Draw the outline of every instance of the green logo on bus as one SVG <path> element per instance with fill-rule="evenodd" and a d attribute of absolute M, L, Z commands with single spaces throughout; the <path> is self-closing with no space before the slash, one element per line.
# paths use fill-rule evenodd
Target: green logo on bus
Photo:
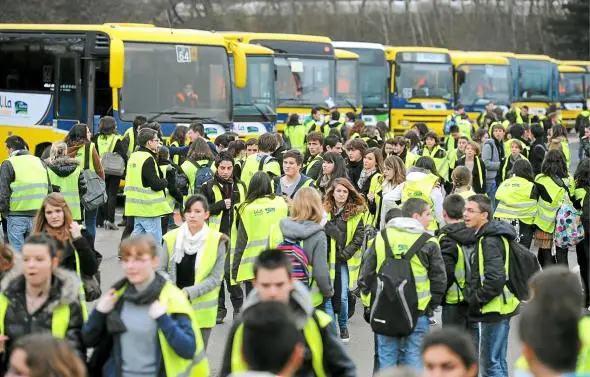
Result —
<path fill-rule="evenodd" d="M 15 104 L 15 114 L 27 114 L 28 112 L 28 105 L 26 102 L 22 101 L 16 101 Z"/>

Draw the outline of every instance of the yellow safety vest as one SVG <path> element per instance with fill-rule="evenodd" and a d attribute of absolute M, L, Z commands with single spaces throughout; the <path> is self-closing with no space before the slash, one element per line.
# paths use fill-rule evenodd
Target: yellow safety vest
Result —
<path fill-rule="evenodd" d="M 369 190 L 369 193 L 375 194 L 375 199 L 376 210 L 375 214 L 371 214 L 368 208 L 365 212 L 364 220 L 363 221 L 365 225 L 370 225 L 374 227 L 378 227 L 377 220 L 379 218 L 381 206 L 381 196 L 377 194 L 379 194 L 382 190 L 383 177 L 381 173 L 376 173 L 371 179 Z"/>
<path fill-rule="evenodd" d="M 220 287 L 223 277 L 222 275 L 215 289 L 191 301 L 192 308 L 195 310 L 197 322 L 200 328 L 210 328 L 215 327 Z M 203 253 L 195 273 L 195 285 L 200 283 L 211 274 L 216 262 L 220 239 L 223 234 L 213 229 L 209 228 L 207 238 L 203 250 L 199 252 Z M 173 255 L 179 228 L 166 233 L 163 237 L 166 243 L 169 257 Z M 170 271 L 171 264 L 174 263 L 171 258 L 168 263 L 168 271 Z"/>
<path fill-rule="evenodd" d="M 54 308 L 52 314 L 51 333 L 54 337 L 62 339 L 65 338 L 70 320 L 70 308 L 69 304 L 60 304 Z M 10 303 L 9 299 L 4 294 L 0 293 L 0 335 L 5 335 L 5 318 L 8 307 Z"/>
<path fill-rule="evenodd" d="M 76 153 L 76 157 L 80 162 L 81 166 L 84 167 L 85 157 L 86 152 L 86 148 L 84 145 L 78 149 Z M 93 157 L 93 152 L 96 148 L 93 142 L 90 144 L 89 153 L 90 153 L 89 160 L 89 170 L 93 171 L 93 172 L 97 171 L 95 169 Z"/>
<path fill-rule="evenodd" d="M 84 321 L 87 321 L 88 317 L 88 313 L 87 306 L 85 289 L 82 283 L 79 286 L 79 296 L 82 313 Z M 76 273 L 81 283 L 82 281 L 81 267 L 80 264 L 79 255 L 73 244 L 70 244 L 74 250 Z"/>
<path fill-rule="evenodd" d="M 135 136 L 133 131 L 133 127 L 131 127 L 127 129 L 124 134 L 123 137 L 127 137 L 128 135 L 129 142 L 127 154 L 129 157 L 134 151 L 135 143 L 134 138 Z"/>
<path fill-rule="evenodd" d="M 584 200 L 587 193 L 586 189 L 584 188 L 576 188 L 574 191 L 574 198 L 578 201 L 580 201 L 583 206 L 583 204 Z"/>
<path fill-rule="evenodd" d="M 465 136 L 471 140 L 472 136 L 472 123 L 467 120 L 461 119 L 457 122 L 458 128 L 459 126 L 459 131 L 461 135 Z"/>
<path fill-rule="evenodd" d="M 494 213 L 494 217 L 506 219 L 518 219 L 526 224 L 533 224 L 534 218 L 537 212 L 537 200 L 530 198 L 534 183 L 527 180 L 521 177 L 514 176 L 502 182 L 498 189 L 495 196 L 498 203 L 497 207 Z"/>
<path fill-rule="evenodd" d="M 216 173 L 216 168 L 215 164 L 208 160 L 202 160 L 196 161 L 196 164 L 188 159 L 182 163 L 181 168 L 183 172 L 187 175 L 189 183 L 189 194 L 183 199 L 185 200 L 194 193 L 198 192 L 200 189 L 200 187 L 195 187 L 196 176 L 200 168 L 207 165 L 211 163 L 210 168 L 212 173 Z"/>
<path fill-rule="evenodd" d="M 435 163 L 435 165 L 439 174 L 443 179 L 448 180 L 449 172 L 449 164 L 447 154 L 440 146 L 436 145 L 431 152 L 426 146 L 423 151 L 422 156 L 426 156 L 432 158 Z M 443 157 L 433 157 L 438 154 Z"/>
<path fill-rule="evenodd" d="M 450 135 L 446 137 L 445 144 L 448 155 L 451 151 L 456 150 L 455 143 L 459 140 L 454 138 Z"/>
<path fill-rule="evenodd" d="M 501 178 L 503 182 L 507 177 L 508 172 L 508 163 L 510 160 L 510 153 L 505 157 L 501 172 Z M 528 160 L 523 154 L 519 154 L 520 158 L 524 160 Z"/>
<path fill-rule="evenodd" d="M 119 135 L 115 134 L 110 134 L 108 135 L 98 135 L 97 140 L 98 152 L 101 157 L 106 153 L 113 153 L 117 141 L 122 139 Z M 83 164 L 83 159 L 82 162 Z"/>
<path fill-rule="evenodd" d="M 349 289 L 352 290 L 356 288 L 356 285 L 360 271 L 360 267 L 362 259 L 362 249 L 359 248 L 347 262 L 349 273 Z M 346 222 L 346 245 L 350 244 L 359 225 L 363 221 L 364 213 L 360 213 L 349 218 Z M 329 276 L 333 284 L 335 279 L 336 253 L 336 241 L 330 237 L 330 255 L 328 256 L 329 266 Z M 332 217 L 331 213 L 328 213 L 327 221 L 330 221 Z"/>
<path fill-rule="evenodd" d="M 223 214 L 223 210 L 217 215 L 210 215 L 208 222 L 208 226 L 216 231 L 220 230 L 221 221 Z M 246 191 L 245 187 L 243 183 L 239 181 L 234 181 L 234 185 L 237 185 L 240 197 L 238 203 L 231 203 L 234 208 L 240 204 L 245 199 L 246 195 Z M 215 203 L 224 200 L 224 198 L 219 187 L 216 183 L 213 183 L 212 188 Z M 235 221 L 235 216 L 233 216 L 233 221 Z"/>
<path fill-rule="evenodd" d="M 150 153 L 143 151 L 133 152 L 128 161 L 124 192 L 126 197 L 124 211 L 126 216 L 149 217 L 158 217 L 170 213 L 170 206 L 166 200 L 165 191 L 154 191 L 150 188 L 144 187 L 142 181 L 142 168 L 144 163 L 149 159 L 153 159 L 156 167 L 156 175 L 161 176 L 156 161 Z"/>
<path fill-rule="evenodd" d="M 266 248 L 275 246 L 283 239 L 279 224 L 280 220 L 288 215 L 288 207 L 283 198 L 279 197 L 270 198 L 268 197 L 263 197 L 248 203 L 244 203 L 238 210 L 241 222 L 247 235 L 247 244 L 242 255 L 236 279 L 237 282 L 254 280 L 253 264 L 260 253 Z"/>
<path fill-rule="evenodd" d="M 340 134 L 341 136 L 341 130 L 343 126 L 343 124 L 344 123 L 340 122 L 334 127 L 330 127 L 329 123 L 330 122 L 326 123 L 322 126 L 324 137 L 324 138 L 330 136 L 330 133 L 333 129 L 337 130 L 339 136 Z"/>
<path fill-rule="evenodd" d="M 275 176 L 280 176 L 281 174 L 279 163 L 274 159 L 271 160 L 271 156 L 269 155 L 258 153 L 260 154 L 253 154 L 247 157 L 243 167 L 240 180 L 248 187 L 252 178 L 259 170 L 260 161 L 258 158 L 259 155 L 266 160 L 262 167 L 262 171 L 271 174 Z"/>
<path fill-rule="evenodd" d="M 481 309 L 481 314 L 494 313 L 499 313 L 500 315 L 504 315 L 512 313 L 518 308 L 520 301 L 512 293 L 504 283 L 503 292 L 484 305 Z M 477 251 L 478 253 L 479 279 L 482 286 L 485 279 L 485 274 L 483 252 L 482 244 L 483 240 L 482 236 L 478 242 Z M 509 242 L 504 236 L 502 239 L 504 244 L 505 260 L 504 268 L 506 276 L 509 276 Z"/>
<path fill-rule="evenodd" d="M 196 349 L 195 353 L 191 359 L 185 359 L 179 356 L 168 343 L 164 334 L 161 330 L 157 331 L 160 349 L 162 354 L 166 376 L 193 377 L 205 377 L 209 376 L 209 366 L 202 338 L 198 319 L 185 294 L 171 282 L 166 282 L 160 293 L 159 300 L 166 308 L 167 315 L 182 314 L 187 316 L 191 319 L 192 328 L 196 339 Z M 121 297 L 126 289 L 126 285 L 116 292 L 117 297 Z"/>
<path fill-rule="evenodd" d="M 179 165 L 180 160 L 180 156 L 181 155 L 177 154 L 172 157 L 172 162 L 173 160 L 174 164 Z M 180 145 L 178 141 L 173 141 L 175 142 L 171 142 L 170 145 L 172 147 L 180 147 Z"/>
<path fill-rule="evenodd" d="M 313 370 L 316 377 L 327 377 L 324 367 L 324 346 L 320 330 L 328 327 L 332 320 L 329 315 L 320 310 L 316 309 L 312 318 L 309 318 L 303 329 L 303 334 L 307 345 L 311 353 Z M 231 374 L 238 374 L 248 371 L 248 366 L 243 357 L 243 335 L 244 327 L 243 323 L 238 326 L 234 335 L 231 351 Z"/>
<path fill-rule="evenodd" d="M 432 298 L 430 288 L 430 280 L 428 276 L 428 270 L 422 263 L 417 254 L 414 254 L 410 260 L 411 269 L 414 276 L 418 301 L 418 310 L 423 311 L 426 309 Z M 420 237 L 422 233 L 411 233 L 399 230 L 395 228 L 386 228 L 387 235 L 390 242 L 392 253 L 395 258 L 400 258 L 407 253 L 412 246 Z M 374 242 L 376 257 L 376 272 L 378 272 L 385 260 L 386 256 L 384 240 L 380 232 L 376 237 Z M 370 306 L 371 296 L 370 292 L 361 294 L 361 299 L 365 307 Z M 433 236 L 426 241 L 437 244 L 437 241 Z"/>
<path fill-rule="evenodd" d="M 175 200 L 173 196 L 172 196 L 169 191 L 167 187 L 164 191 L 165 193 L 166 201 L 168 204 L 170 208 L 169 209 L 169 213 L 173 213 L 174 212 L 175 204 Z M 165 178 L 167 174 L 167 172 L 171 167 L 171 165 L 159 165 L 158 167 L 161 173 L 163 178 Z"/>
<path fill-rule="evenodd" d="M 406 155 L 404 163 L 406 168 L 407 169 L 408 169 L 413 166 L 418 158 L 418 156 L 408 150 L 406 150 Z"/>
<path fill-rule="evenodd" d="M 323 158 L 321 154 L 317 154 L 319 155 L 314 156 L 307 164 L 304 169 L 304 174 L 308 175 L 309 173 L 309 172 L 314 165 L 319 162 L 323 162 Z"/>
<path fill-rule="evenodd" d="M 458 251 L 457 261 L 454 268 L 454 272 L 455 280 L 446 292 L 445 299 L 446 304 L 457 304 L 466 301 L 462 290 L 465 288 L 466 278 L 465 257 L 463 249 L 461 245 L 457 243 L 456 247 Z M 443 233 L 438 236 L 438 240 L 439 244 L 443 237 L 447 236 L 447 234 Z"/>
<path fill-rule="evenodd" d="M 440 178 L 430 173 L 422 179 L 414 181 L 406 181 L 402 190 L 402 195 L 401 202 L 404 203 L 410 198 L 419 198 L 425 200 L 429 205 L 432 211 L 434 211 L 434 204 L 431 198 L 431 193 L 438 182 Z M 428 230 L 438 230 L 438 224 L 434 218 L 429 225 Z"/>
<path fill-rule="evenodd" d="M 10 183 L 10 187 L 11 193 L 9 209 L 12 212 L 17 212 L 39 210 L 44 200 L 48 193 L 48 186 L 49 184 L 47 172 L 44 165 L 38 157 L 28 154 L 8 158 L 14 170 L 14 181 Z"/>
<path fill-rule="evenodd" d="M 311 118 L 304 122 L 305 131 L 307 135 L 308 133 L 312 132 L 322 132 L 322 128 L 321 121 L 317 121 L 312 118 Z"/>
<path fill-rule="evenodd" d="M 554 231 L 557 212 L 563 201 L 566 194 L 566 190 L 555 183 L 552 178 L 543 174 L 539 174 L 535 179 L 536 182 L 544 186 L 548 194 L 552 197 L 552 202 L 547 202 L 541 197 L 539 197 L 538 202 L 537 212 L 535 217 L 533 223 L 544 232 L 552 234 Z M 563 179 L 568 188 L 569 192 L 568 195 L 572 193 L 575 190 L 573 178 L 570 177 Z"/>
<path fill-rule="evenodd" d="M 519 142 L 521 146 L 521 156 L 527 157 L 529 154 L 530 147 L 520 140 L 518 139 L 508 139 L 508 140 L 504 142 L 504 147 L 506 159 L 508 158 L 508 157 L 511 153 L 511 142 L 515 140 Z"/>
<path fill-rule="evenodd" d="M 286 138 L 288 138 L 290 144 L 292 149 L 295 149 L 304 154 L 306 145 L 305 141 L 306 133 L 306 127 L 300 124 L 296 125 L 288 125 L 285 127 L 284 134 Z"/>
<path fill-rule="evenodd" d="M 57 175 L 49 167 L 47 170 L 50 180 L 51 185 L 60 187 L 60 193 L 64 198 L 70 209 L 74 220 L 79 221 L 82 219 L 81 213 L 79 189 L 78 181 L 82 170 L 79 165 L 70 175 L 63 177 Z"/>

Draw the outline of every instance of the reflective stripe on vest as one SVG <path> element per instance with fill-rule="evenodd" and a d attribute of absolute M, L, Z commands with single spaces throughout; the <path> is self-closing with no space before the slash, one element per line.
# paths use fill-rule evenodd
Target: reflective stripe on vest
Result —
<path fill-rule="evenodd" d="M 307 347 L 309 348 L 311 354 L 313 371 L 316 377 L 327 377 L 324 367 L 324 346 L 320 330 L 326 328 L 332 320 L 330 316 L 320 310 L 316 309 L 315 312 L 317 319 L 313 317 L 309 318 L 303 329 L 303 333 Z M 243 339 L 244 325 L 242 322 L 236 330 L 232 344 L 230 360 L 231 360 L 231 375 L 243 373 L 248 371 L 248 366 L 243 357 Z"/>
<path fill-rule="evenodd" d="M 429 173 L 421 179 L 414 181 L 406 181 L 402 190 L 401 202 L 404 203 L 410 198 L 419 198 L 425 200 L 429 205 L 434 214 L 434 204 L 431 198 L 431 192 L 439 181 L 439 178 L 433 174 Z M 434 216 L 428 227 L 428 230 L 438 230 L 438 225 Z"/>
<path fill-rule="evenodd" d="M 65 338 L 70 320 L 70 309 L 69 304 L 61 304 L 54 308 L 52 314 L 51 333 L 54 337 L 62 339 Z M 5 335 L 5 318 L 10 302 L 4 294 L 0 294 L 0 335 Z"/>
<path fill-rule="evenodd" d="M 82 170 L 81 166 L 79 166 L 69 175 L 65 177 L 58 176 L 49 168 L 46 169 L 50 179 L 51 185 L 55 186 L 59 186 L 61 195 L 63 196 L 72 214 L 72 218 L 77 221 L 82 220 L 81 212 L 79 190 L 79 177 Z"/>
<path fill-rule="evenodd" d="M 166 313 L 170 315 L 181 314 L 189 317 L 195 337 L 196 345 L 195 352 L 191 359 L 187 359 L 180 357 L 168 343 L 165 336 L 161 330 L 157 331 L 160 349 L 164 363 L 165 373 L 166 376 L 186 377 L 200 377 L 209 375 L 209 366 L 199 324 L 196 315 L 184 293 L 171 282 L 166 282 L 159 295 L 159 300 L 166 308 Z M 116 292 L 116 297 L 121 297 L 126 289 L 125 286 Z"/>
<path fill-rule="evenodd" d="M 135 144 L 135 135 L 133 131 L 133 127 L 129 127 L 125 132 L 123 136 L 124 137 L 128 136 L 129 142 L 127 153 L 127 156 L 132 156 L 130 155 L 134 152 Z"/>
<path fill-rule="evenodd" d="M 76 273 L 80 281 L 79 290 L 79 296 L 81 307 L 83 318 L 86 323 L 88 318 L 88 314 L 86 298 L 84 286 L 82 282 L 81 266 L 80 265 L 79 255 L 77 251 L 72 243 L 70 243 L 74 250 L 75 262 Z"/>
<path fill-rule="evenodd" d="M 430 285 L 430 281 L 428 277 L 428 269 L 422 264 L 416 252 L 410 260 L 411 269 L 414 276 L 418 301 L 418 310 L 422 311 L 426 309 L 431 299 Z M 418 239 L 422 233 L 411 233 L 402 231 L 395 228 L 387 228 L 387 236 L 390 241 L 395 240 L 391 245 L 391 251 L 395 258 L 399 258 L 407 252 Z M 380 233 L 375 237 L 376 267 L 376 272 L 380 272 L 379 271 L 386 258 L 384 239 Z M 436 239 L 433 237 L 426 242 L 432 242 L 437 243 Z"/>
<path fill-rule="evenodd" d="M 217 283 L 216 288 L 192 300 L 191 303 L 192 307 L 195 311 L 197 320 L 200 328 L 210 328 L 215 327 L 220 287 L 223 277 L 222 275 Z M 209 228 L 204 247 L 198 267 L 195 272 L 195 285 L 199 284 L 211 274 L 216 262 L 220 239 L 222 235 L 217 231 Z M 179 229 L 177 228 L 167 233 L 163 238 L 166 243 L 170 260 L 168 262 L 168 272 L 170 272 L 170 268 L 173 262 L 172 259 Z"/>
<path fill-rule="evenodd" d="M 265 154 L 259 153 L 257 154 L 253 154 L 247 157 L 243 166 L 241 175 L 240 179 L 246 186 L 248 188 L 251 180 L 255 173 L 259 172 L 260 163 L 260 159 L 265 158 L 265 162 L 262 167 L 262 171 L 270 175 L 279 176 L 281 175 L 279 163 L 275 159 L 271 160 L 272 156 Z"/>
<path fill-rule="evenodd" d="M 537 200 L 529 198 L 535 184 L 521 177 L 514 176 L 500 184 L 496 193 L 496 199 L 498 203 L 497 207 L 494 213 L 494 217 L 498 218 L 513 219 L 518 219 L 526 224 L 532 224 L 537 211 Z"/>
<path fill-rule="evenodd" d="M 126 198 L 125 203 L 125 216 L 150 217 L 158 217 L 170 213 L 170 207 L 166 199 L 164 191 L 154 191 L 150 188 L 144 187 L 142 181 L 142 167 L 146 160 L 153 159 L 156 169 L 156 175 L 161 176 L 155 160 L 150 153 L 143 151 L 139 151 L 133 153 L 130 157 L 127 166 L 127 171 L 125 179 L 125 188 L 124 190 Z"/>
<path fill-rule="evenodd" d="M 426 146 L 423 151 L 422 155 L 432 158 L 435 163 L 435 165 L 439 174 L 443 179 L 448 180 L 449 165 L 447 155 L 446 153 L 440 146 L 436 145 L 431 152 Z M 434 157 L 438 152 L 444 157 Z"/>
<path fill-rule="evenodd" d="M 481 314 L 494 313 L 499 313 L 500 315 L 504 315 L 512 313 L 518 308 L 520 302 L 510 291 L 505 283 L 503 287 L 503 292 L 484 305 L 481 309 Z M 483 252 L 482 241 L 483 243 L 483 237 L 481 237 L 478 242 L 478 263 L 480 278 L 480 283 L 482 287 L 485 279 L 485 274 Z M 507 282 L 509 274 L 509 262 L 510 264 L 509 242 L 505 237 L 501 237 L 504 245 L 505 259 L 504 269 Z"/>
<path fill-rule="evenodd" d="M 168 188 L 165 188 L 164 192 L 165 192 L 166 201 L 168 204 L 170 208 L 170 212 L 168 213 L 172 213 L 174 212 L 175 204 L 176 202 L 174 198 L 170 193 Z M 158 167 L 161 173 L 163 178 L 165 178 L 167 174 L 168 169 L 171 168 L 171 165 L 159 165 Z"/>
<path fill-rule="evenodd" d="M 320 153 L 319 155 L 314 156 L 310 162 L 305 166 L 305 175 L 308 175 L 310 170 L 311 170 L 316 163 L 321 162 L 323 163 L 323 158 Z"/>
<path fill-rule="evenodd" d="M 281 219 L 287 216 L 288 212 L 288 206 L 282 197 L 276 197 L 272 199 L 268 197 L 263 197 L 246 204 L 238 209 L 243 227 L 246 233 L 248 241 L 242 255 L 236 279 L 237 282 L 252 280 L 254 277 L 253 264 L 260 253 L 269 246 L 269 238 L 278 243 L 283 238 L 280 230 L 279 223 Z M 271 247 L 277 246 L 271 242 Z"/>
<path fill-rule="evenodd" d="M 554 231 L 557 212 L 560 206 L 566 192 L 566 190 L 555 183 L 551 177 L 541 174 L 539 174 L 535 179 L 536 182 L 544 186 L 547 192 L 552 199 L 552 202 L 547 202 L 541 197 L 539 197 L 538 202 L 537 212 L 533 223 L 539 227 L 543 231 L 547 233 L 553 233 Z M 570 191 L 572 189 L 573 179 L 571 177 L 563 179 Z"/>
<path fill-rule="evenodd" d="M 41 206 L 44 199 L 48 193 L 48 183 L 47 172 L 43 164 L 39 158 L 29 154 L 16 156 L 8 158 L 14 170 L 14 181 L 10 183 L 11 194 L 9 208 L 10 212 L 33 211 L 38 210 Z"/>
<path fill-rule="evenodd" d="M 457 261 L 454 267 L 454 272 L 455 280 L 452 284 L 448 289 L 445 296 L 445 302 L 449 304 L 456 304 L 465 301 L 463 290 L 465 287 L 466 278 L 465 259 L 463 248 L 457 243 L 456 247 L 458 252 L 457 257 Z M 438 240 L 440 245 L 441 239 L 447 235 L 443 233 L 439 235 Z"/>

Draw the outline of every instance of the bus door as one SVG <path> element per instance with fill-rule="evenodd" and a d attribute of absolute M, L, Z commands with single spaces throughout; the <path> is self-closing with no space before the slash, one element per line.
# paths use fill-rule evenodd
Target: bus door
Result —
<path fill-rule="evenodd" d="M 56 93 L 55 104 L 55 120 L 57 128 L 68 131 L 71 127 L 79 122 L 85 122 L 86 118 L 82 111 L 81 65 L 79 55 L 75 53 L 63 53 L 55 56 L 55 80 L 54 93 Z"/>

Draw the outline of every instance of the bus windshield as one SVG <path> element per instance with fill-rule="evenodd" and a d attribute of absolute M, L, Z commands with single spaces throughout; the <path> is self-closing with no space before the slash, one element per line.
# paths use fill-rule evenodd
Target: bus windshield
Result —
<path fill-rule="evenodd" d="M 407 100 L 414 98 L 431 98 L 442 99 L 450 101 L 452 98 L 453 89 L 452 64 L 402 62 L 396 64 L 395 94 Z"/>
<path fill-rule="evenodd" d="M 358 54 L 360 58 L 360 69 L 361 85 L 362 103 L 364 109 L 381 107 L 388 104 L 387 96 L 388 92 L 388 65 L 385 59 L 385 55 L 384 50 L 364 48 L 353 48 L 345 47 L 346 50 Z"/>
<path fill-rule="evenodd" d="M 560 101 L 584 101 L 584 73 L 561 73 L 559 81 L 559 97 Z"/>
<path fill-rule="evenodd" d="M 248 72 L 246 88 L 239 89 L 232 85 L 233 97 L 234 115 L 249 115 L 260 116 L 262 112 L 267 115 L 274 115 L 274 110 L 276 107 L 276 102 L 274 90 L 274 64 L 272 56 L 247 56 L 247 66 Z M 231 57 L 231 72 L 233 72 L 233 57 Z"/>
<path fill-rule="evenodd" d="M 553 64 L 547 61 L 527 60 L 518 60 L 518 92 L 519 100 L 531 100 L 550 101 L 552 97 L 551 95 L 551 91 L 553 76 Z"/>
<path fill-rule="evenodd" d="M 277 80 L 276 85 L 278 101 L 277 107 L 302 106 L 316 106 L 321 104 L 333 95 L 333 87 L 335 72 L 335 62 L 331 59 L 320 59 L 275 57 L 275 63 L 277 71 Z"/>
<path fill-rule="evenodd" d="M 461 104 L 468 105 L 481 105 L 493 101 L 498 104 L 506 105 L 510 104 L 510 67 L 498 65 L 470 64 L 468 65 L 462 65 L 458 67 L 458 71 L 464 73 L 464 80 L 459 81 L 458 100 Z"/>
<path fill-rule="evenodd" d="M 359 80 L 359 63 L 355 60 L 339 60 L 335 62 L 337 66 L 336 71 L 336 91 L 335 102 L 338 107 L 358 107 L 360 100 L 358 84 Z"/>
<path fill-rule="evenodd" d="M 212 46 L 180 45 L 127 42 L 125 47 L 124 87 L 121 92 L 120 105 L 120 113 L 123 120 L 132 121 L 136 115 L 145 115 L 149 118 L 155 116 L 159 122 L 172 122 L 187 121 L 194 117 L 209 118 L 222 122 L 230 121 L 231 107 L 229 91 L 230 86 L 229 69 L 226 50 L 222 47 Z"/>

